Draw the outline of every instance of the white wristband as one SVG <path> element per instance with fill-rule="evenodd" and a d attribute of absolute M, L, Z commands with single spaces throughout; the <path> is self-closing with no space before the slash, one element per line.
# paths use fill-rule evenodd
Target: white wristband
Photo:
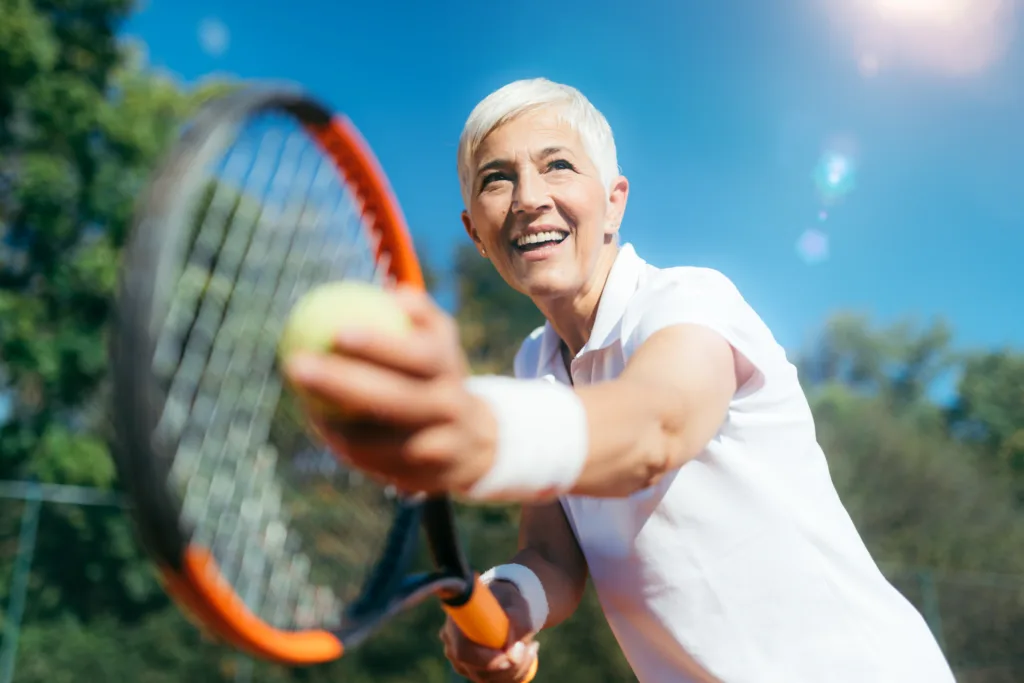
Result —
<path fill-rule="evenodd" d="M 495 458 L 492 468 L 466 492 L 468 498 L 481 501 L 518 501 L 542 499 L 569 492 L 577 480 L 588 456 L 588 429 L 586 413 L 582 403 L 570 386 L 545 380 L 519 380 L 498 376 L 484 376 L 467 379 L 467 388 L 489 404 L 497 421 L 498 434 Z"/>
<path fill-rule="evenodd" d="M 549 606 L 544 588 L 541 582 L 534 572 L 526 566 L 517 564 L 505 564 L 494 567 L 480 576 L 482 583 L 490 585 L 493 581 L 500 580 L 507 581 L 515 585 L 527 604 L 531 625 L 531 631 L 536 634 L 545 626 L 549 612 Z"/>

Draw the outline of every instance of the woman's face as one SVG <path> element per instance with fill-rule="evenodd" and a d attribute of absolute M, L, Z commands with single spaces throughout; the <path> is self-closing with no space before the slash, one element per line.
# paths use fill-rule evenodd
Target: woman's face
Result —
<path fill-rule="evenodd" d="M 541 109 L 520 116 L 494 130 L 484 140 L 471 163 L 470 203 L 462 218 L 466 228 L 481 254 L 490 259 L 504 280 L 515 289 L 535 300 L 572 297 L 590 288 L 603 250 L 614 250 L 614 235 L 619 227 L 628 192 L 627 179 L 619 176 L 610 188 L 604 185 L 578 134 L 551 109 Z"/>

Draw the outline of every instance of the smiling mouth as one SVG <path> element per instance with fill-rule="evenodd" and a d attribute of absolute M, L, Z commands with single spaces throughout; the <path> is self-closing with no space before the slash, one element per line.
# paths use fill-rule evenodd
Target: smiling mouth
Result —
<path fill-rule="evenodd" d="M 527 252 L 559 244 L 565 240 L 568 236 L 568 232 L 556 230 L 553 230 L 521 236 L 512 243 L 519 252 Z"/>

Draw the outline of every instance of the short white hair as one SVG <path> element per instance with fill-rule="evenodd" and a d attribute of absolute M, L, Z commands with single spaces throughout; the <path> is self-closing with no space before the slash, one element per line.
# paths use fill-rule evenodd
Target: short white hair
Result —
<path fill-rule="evenodd" d="M 580 137 L 586 152 L 596 167 L 603 183 L 608 190 L 619 174 L 615 142 L 611 128 L 603 114 L 577 89 L 542 78 L 517 80 L 491 93 L 472 110 L 463 128 L 458 147 L 458 173 L 463 199 L 467 208 L 470 202 L 472 166 L 477 150 L 485 138 L 498 127 L 527 112 L 549 107 L 556 108 L 561 119 L 572 127 Z"/>

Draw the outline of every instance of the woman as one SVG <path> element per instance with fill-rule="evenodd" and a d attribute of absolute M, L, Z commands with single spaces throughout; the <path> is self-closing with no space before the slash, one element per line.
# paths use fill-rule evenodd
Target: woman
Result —
<path fill-rule="evenodd" d="M 658 270 L 617 239 L 630 188 L 618 171 L 613 135 L 603 116 L 575 89 L 539 79 L 515 82 L 486 97 L 471 113 L 459 144 L 458 170 L 465 204 L 462 220 L 470 239 L 510 286 L 530 297 L 548 321 L 525 340 L 515 360 L 515 378 L 469 378 L 453 322 L 425 296 L 403 291 L 399 297 L 417 325 L 411 340 L 359 332 L 338 340 L 339 355 L 301 358 L 289 369 L 293 380 L 327 400 L 375 415 L 376 427 L 331 436 L 352 461 L 407 490 L 450 491 L 470 499 L 523 502 L 519 553 L 484 575 L 510 616 L 514 631 L 505 651 L 491 651 L 468 642 L 450 622 L 441 630 L 447 655 L 459 673 L 475 681 L 519 681 L 538 652 L 532 636 L 567 619 L 578 605 L 589 572 L 607 618 L 640 683 L 695 681 L 817 683 L 953 683 L 953 676 L 921 615 L 882 577 L 836 494 L 795 369 L 769 331 L 727 278 L 714 270 L 685 267 Z"/>

